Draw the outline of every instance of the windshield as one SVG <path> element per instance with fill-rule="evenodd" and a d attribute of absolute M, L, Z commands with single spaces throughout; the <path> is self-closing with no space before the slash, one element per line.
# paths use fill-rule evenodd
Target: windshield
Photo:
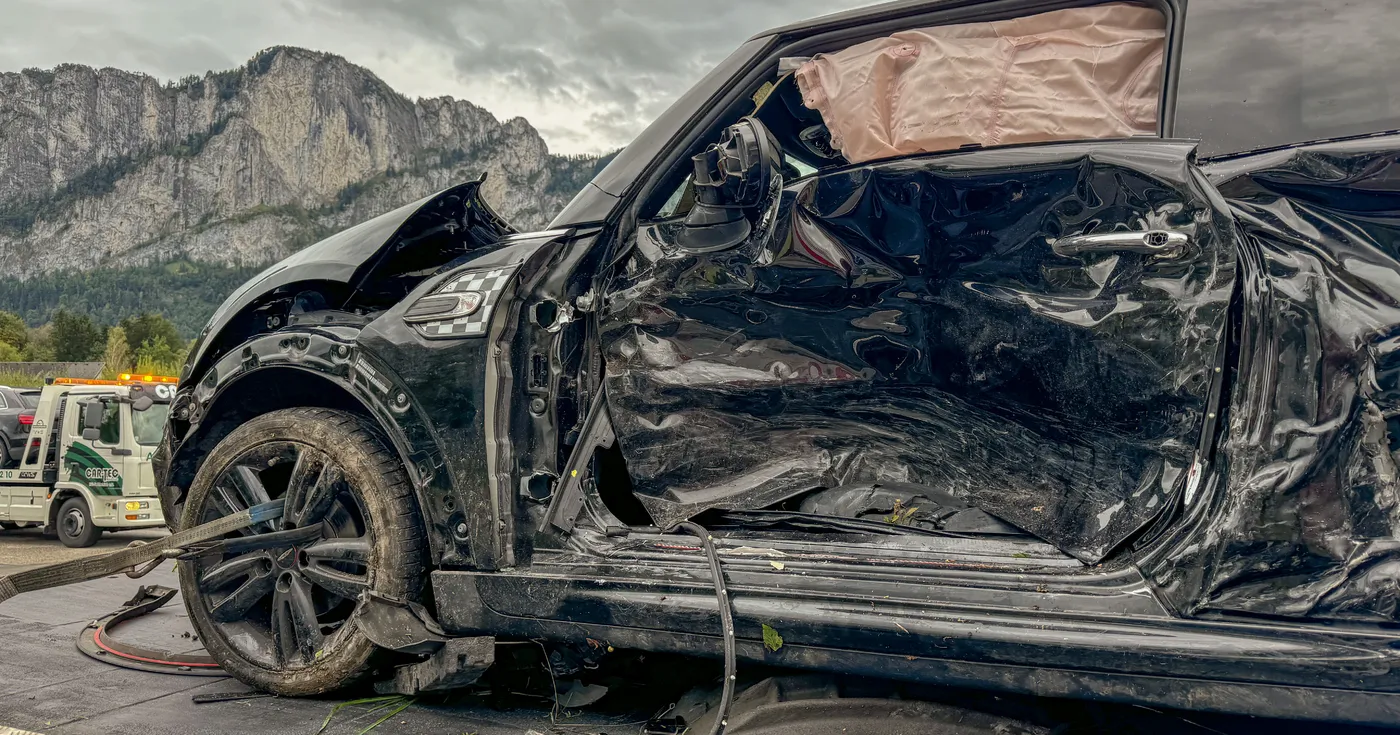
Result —
<path fill-rule="evenodd" d="M 40 395 L 40 391 L 17 391 L 17 394 L 24 408 L 29 409 L 34 409 L 38 406 Z"/>
<path fill-rule="evenodd" d="M 132 410 L 132 425 L 136 443 L 143 445 L 157 445 L 161 439 L 170 408 L 170 403 L 155 403 L 144 411 Z"/>

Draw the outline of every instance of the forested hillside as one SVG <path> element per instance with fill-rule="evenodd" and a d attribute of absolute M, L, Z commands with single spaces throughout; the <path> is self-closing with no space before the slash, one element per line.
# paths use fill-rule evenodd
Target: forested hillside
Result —
<path fill-rule="evenodd" d="M 17 313 L 30 325 L 44 324 L 60 308 L 88 315 L 99 324 L 111 325 L 131 316 L 149 312 L 163 315 L 175 324 L 184 340 L 193 338 L 225 296 L 262 269 L 178 260 L 166 263 L 122 268 L 107 268 L 82 272 L 62 271 L 34 276 L 26 280 L 0 279 L 0 308 Z"/>

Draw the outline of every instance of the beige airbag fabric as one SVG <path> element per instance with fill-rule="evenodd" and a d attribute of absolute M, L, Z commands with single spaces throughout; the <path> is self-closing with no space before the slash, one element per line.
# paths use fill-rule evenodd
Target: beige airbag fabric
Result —
<path fill-rule="evenodd" d="M 952 149 L 968 144 L 997 145 L 1071 139 L 1113 138 L 1155 133 L 1165 33 L 1163 16 L 1156 10 L 1123 3 L 1055 11 L 1016 19 L 909 30 L 816 57 L 801 66 L 795 75 L 806 106 L 819 112 L 831 133 L 833 144 L 851 162 Z"/>

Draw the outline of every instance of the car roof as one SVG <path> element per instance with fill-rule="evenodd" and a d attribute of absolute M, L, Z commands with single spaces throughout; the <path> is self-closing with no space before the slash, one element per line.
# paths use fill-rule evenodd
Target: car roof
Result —
<path fill-rule="evenodd" d="M 824 15 L 771 29 L 755 35 L 753 39 L 786 34 L 807 34 L 881 20 L 906 13 L 912 9 L 932 9 L 939 5 L 948 4 L 954 0 L 894 0 L 890 2 L 885 2 Z"/>

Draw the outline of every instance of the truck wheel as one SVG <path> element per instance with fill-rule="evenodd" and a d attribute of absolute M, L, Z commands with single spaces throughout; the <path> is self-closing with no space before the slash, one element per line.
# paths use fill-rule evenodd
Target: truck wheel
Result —
<path fill-rule="evenodd" d="M 284 696 L 313 695 L 340 688 L 358 680 L 370 667 L 377 649 L 350 618 L 360 593 L 367 590 L 400 599 L 416 599 L 423 585 L 425 554 L 424 532 L 417 503 L 403 467 L 375 426 L 354 414 L 322 408 L 294 408 L 258 416 L 233 431 L 208 454 L 192 482 L 182 516 L 182 527 L 187 529 L 273 499 L 286 498 L 283 518 L 238 532 L 234 538 L 319 525 L 322 538 L 298 546 L 209 555 L 180 565 L 181 589 L 190 617 L 210 655 L 224 670 L 248 685 Z"/>
<path fill-rule="evenodd" d="M 64 545 L 73 548 L 85 548 L 94 545 L 100 536 L 102 530 L 94 524 L 87 503 L 80 497 L 73 497 L 66 500 L 60 507 L 57 518 L 57 535 Z"/>
<path fill-rule="evenodd" d="M 0 521 L 0 530 L 10 531 L 16 530 L 21 527 L 18 523 L 6 521 Z"/>

